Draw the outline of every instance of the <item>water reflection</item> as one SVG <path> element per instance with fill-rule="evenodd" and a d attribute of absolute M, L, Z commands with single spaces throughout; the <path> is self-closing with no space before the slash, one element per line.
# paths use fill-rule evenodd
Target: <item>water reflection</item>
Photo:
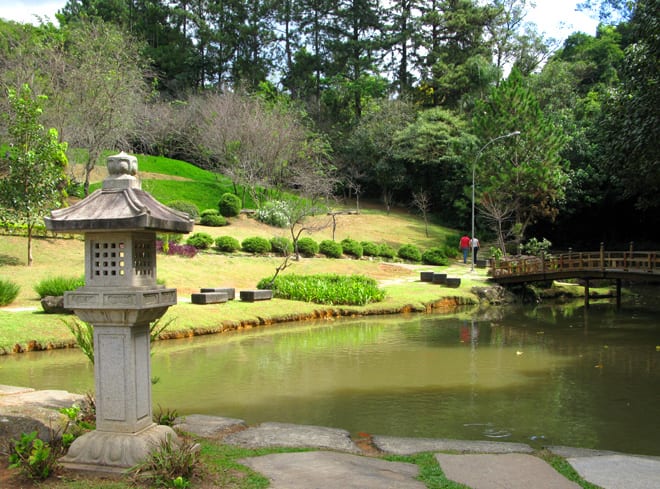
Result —
<path fill-rule="evenodd" d="M 611 305 L 594 304 L 587 315 L 581 307 L 494 308 L 473 318 L 421 315 L 333 321 L 279 326 L 245 332 L 158 343 L 153 358 L 153 374 L 161 379 L 153 388 L 154 403 L 184 413 L 203 413 L 242 418 L 249 423 L 276 421 L 341 427 L 350 430 L 397 436 L 491 439 L 588 447 L 660 455 L 660 421 L 656 415 L 660 400 L 660 331 L 655 314 L 643 311 L 617 313 Z M 15 355 L 0 359 L 0 383 L 85 391 L 93 387 L 93 371 L 79 351 Z"/>

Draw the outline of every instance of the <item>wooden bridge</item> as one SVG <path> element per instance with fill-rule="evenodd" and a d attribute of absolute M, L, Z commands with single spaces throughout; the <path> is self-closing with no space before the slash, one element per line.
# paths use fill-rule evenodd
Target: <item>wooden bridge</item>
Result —
<path fill-rule="evenodd" d="M 635 252 L 631 249 L 627 251 L 605 251 L 601 244 L 601 250 L 594 252 L 570 252 L 539 257 L 533 256 L 513 257 L 497 261 L 491 260 L 489 275 L 491 280 L 501 284 L 514 284 L 575 278 L 584 279 L 585 287 L 585 305 L 589 306 L 589 280 L 615 279 L 617 288 L 616 294 L 617 306 L 621 304 L 621 280 L 631 281 L 660 282 L 660 253 L 655 251 Z"/>

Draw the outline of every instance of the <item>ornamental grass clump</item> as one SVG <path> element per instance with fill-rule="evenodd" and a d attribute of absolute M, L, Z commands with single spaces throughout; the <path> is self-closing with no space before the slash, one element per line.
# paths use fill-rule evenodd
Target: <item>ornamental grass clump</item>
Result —
<path fill-rule="evenodd" d="M 55 277 L 50 277 L 42 280 L 34 286 L 34 290 L 39 296 L 41 298 L 48 296 L 63 296 L 65 292 L 74 290 L 85 285 L 84 277 L 66 277 L 59 276 Z"/>
<path fill-rule="evenodd" d="M 313 275 L 299 275 L 291 274 L 277 276 L 274 281 L 270 277 L 261 280 L 256 288 L 272 288 L 274 297 L 330 305 L 365 305 L 369 303 L 382 301 L 386 294 L 380 289 L 374 279 L 360 275 L 317 274 Z"/>
<path fill-rule="evenodd" d="M 11 304 L 16 298 L 20 290 L 20 286 L 8 280 L 0 279 L 0 306 L 5 306 Z"/>

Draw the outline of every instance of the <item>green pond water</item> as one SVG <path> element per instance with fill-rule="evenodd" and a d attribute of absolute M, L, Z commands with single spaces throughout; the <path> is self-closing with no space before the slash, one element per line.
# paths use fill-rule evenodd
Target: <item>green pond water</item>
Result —
<path fill-rule="evenodd" d="M 196 413 L 241 418 L 250 424 L 271 421 L 338 427 L 351 431 L 394 436 L 496 440 L 523 442 L 538 446 L 551 444 L 660 455 L 660 289 L 654 288 L 649 295 L 626 303 L 619 312 L 611 303 L 596 303 L 587 311 L 579 304 L 558 307 L 538 306 L 491 308 L 473 315 L 469 310 L 454 315 L 424 314 L 288 324 L 233 333 L 156 343 L 152 360 L 152 375 L 159 378 L 152 391 L 154 409 L 175 410 L 181 414 Z M 21 385 L 42 389 L 63 389 L 82 393 L 93 390 L 93 369 L 79 350 L 28 353 L 0 357 L 0 384 Z"/>

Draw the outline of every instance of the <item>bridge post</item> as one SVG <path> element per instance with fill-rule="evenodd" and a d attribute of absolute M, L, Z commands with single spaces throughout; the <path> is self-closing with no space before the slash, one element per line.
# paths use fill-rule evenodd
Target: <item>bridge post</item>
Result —
<path fill-rule="evenodd" d="M 585 279 L 585 285 L 584 290 L 585 296 L 584 301 L 584 305 L 588 310 L 590 303 L 589 305 L 590 286 L 589 279 Z"/>
<path fill-rule="evenodd" d="M 601 242 L 600 245 L 600 266 L 601 270 L 604 270 L 605 266 L 604 265 L 604 242 Z"/>

